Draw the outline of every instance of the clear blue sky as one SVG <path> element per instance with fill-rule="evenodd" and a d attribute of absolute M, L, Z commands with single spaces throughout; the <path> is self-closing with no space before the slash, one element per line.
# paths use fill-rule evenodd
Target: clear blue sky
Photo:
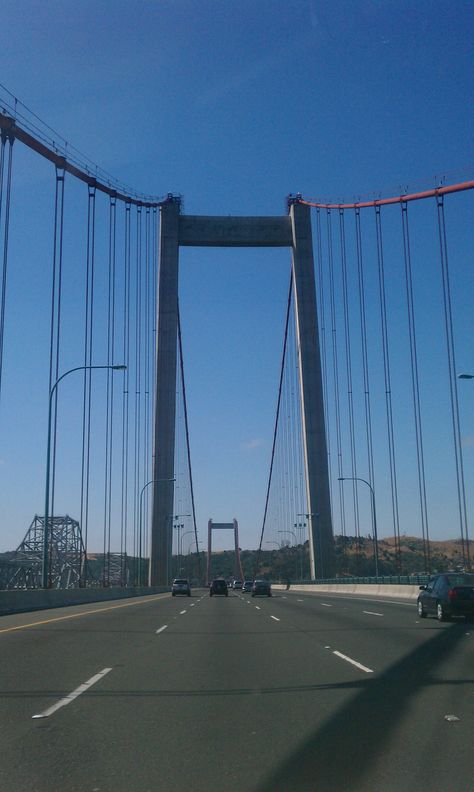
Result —
<path fill-rule="evenodd" d="M 272 0 L 162 0 L 154 2 L 32 2 L 4 0 L 0 14 L 1 82 L 52 127 L 115 177 L 147 194 L 181 193 L 186 214 L 282 214 L 288 193 L 335 200 L 432 186 L 438 176 L 473 177 L 474 5 L 470 2 L 448 2 Z M 255 546 L 261 523 L 270 454 L 289 267 L 287 251 L 201 250 L 186 250 L 181 257 L 181 302 L 199 527 L 202 539 L 209 516 L 217 520 L 240 519 L 243 547 Z M 0 551 L 17 546 L 35 513 L 43 513 L 48 323 L 47 288 L 52 178 L 50 168 L 16 146 L 14 208 L 23 207 L 27 230 L 13 234 L 5 346 L 5 386 L 0 409 Z M 466 235 L 458 284 L 460 329 L 472 338 L 471 301 L 462 299 L 473 282 L 467 271 L 473 247 Z M 56 511 L 76 512 L 75 480 L 64 477 Z M 435 521 L 433 536 L 457 536 L 457 527 L 450 525 L 451 500 L 441 518 Z M 463 391 L 461 403 L 464 435 L 473 435 L 474 414 Z M 74 316 L 74 280 L 78 271 L 71 255 L 68 308 Z M 472 345 L 460 346 L 460 368 L 473 367 Z M 411 495 L 407 495 L 406 533 L 414 529 Z M 469 445 L 466 440 L 467 485 L 473 480 Z M 402 430 L 399 436 L 402 459 L 406 444 Z M 433 472 L 435 489 L 445 474 Z M 381 518 L 381 533 L 390 533 L 390 526 Z M 421 270 L 419 287 L 431 277 Z"/>

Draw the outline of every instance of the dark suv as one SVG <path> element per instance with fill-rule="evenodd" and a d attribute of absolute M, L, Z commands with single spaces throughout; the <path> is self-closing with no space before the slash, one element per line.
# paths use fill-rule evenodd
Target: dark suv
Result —
<path fill-rule="evenodd" d="M 269 581 L 264 579 L 258 579 L 254 581 L 252 588 L 252 597 L 259 595 L 265 595 L 269 597 L 273 596 L 271 595 L 271 585 Z"/>
<path fill-rule="evenodd" d="M 218 578 L 218 579 L 213 580 L 210 586 L 210 594 L 211 598 L 214 594 L 219 594 L 223 595 L 228 596 L 228 588 L 225 579 Z"/>
<path fill-rule="evenodd" d="M 449 620 L 453 616 L 474 616 L 474 574 L 452 572 L 433 576 L 426 586 L 420 586 L 420 591 L 417 602 L 418 615 L 423 618 L 430 614 L 436 615 L 439 621 Z"/>

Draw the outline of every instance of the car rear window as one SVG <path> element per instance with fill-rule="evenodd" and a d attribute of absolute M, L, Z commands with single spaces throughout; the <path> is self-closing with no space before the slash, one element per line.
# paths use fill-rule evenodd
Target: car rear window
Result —
<path fill-rule="evenodd" d="M 189 582 L 185 579 L 176 579 L 174 582 L 174 584 L 183 584 L 187 585 L 188 583 Z"/>
<path fill-rule="evenodd" d="M 447 579 L 450 586 L 474 586 L 474 574 L 457 574 L 455 575 L 448 575 Z"/>

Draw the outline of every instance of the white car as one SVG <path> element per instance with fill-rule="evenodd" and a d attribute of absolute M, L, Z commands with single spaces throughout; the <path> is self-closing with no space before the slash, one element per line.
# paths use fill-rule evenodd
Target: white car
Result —
<path fill-rule="evenodd" d="M 234 580 L 233 585 L 233 589 L 236 590 L 241 590 L 242 588 L 242 581 L 240 580 Z"/>

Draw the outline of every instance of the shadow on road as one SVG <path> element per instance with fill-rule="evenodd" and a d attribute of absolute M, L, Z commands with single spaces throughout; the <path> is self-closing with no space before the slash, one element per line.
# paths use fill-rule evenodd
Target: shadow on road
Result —
<path fill-rule="evenodd" d="M 258 787 L 256 792 L 281 792 L 315 790 L 355 790 L 366 775 L 373 761 L 378 759 L 389 746 L 391 738 L 408 708 L 414 695 L 425 686 L 441 684 L 435 674 L 441 663 L 447 660 L 464 636 L 465 628 L 460 624 L 440 629 L 434 637 L 389 668 L 379 676 L 375 676 L 363 684 L 353 698 L 332 717 L 325 721 L 295 753 L 280 764 Z"/>

